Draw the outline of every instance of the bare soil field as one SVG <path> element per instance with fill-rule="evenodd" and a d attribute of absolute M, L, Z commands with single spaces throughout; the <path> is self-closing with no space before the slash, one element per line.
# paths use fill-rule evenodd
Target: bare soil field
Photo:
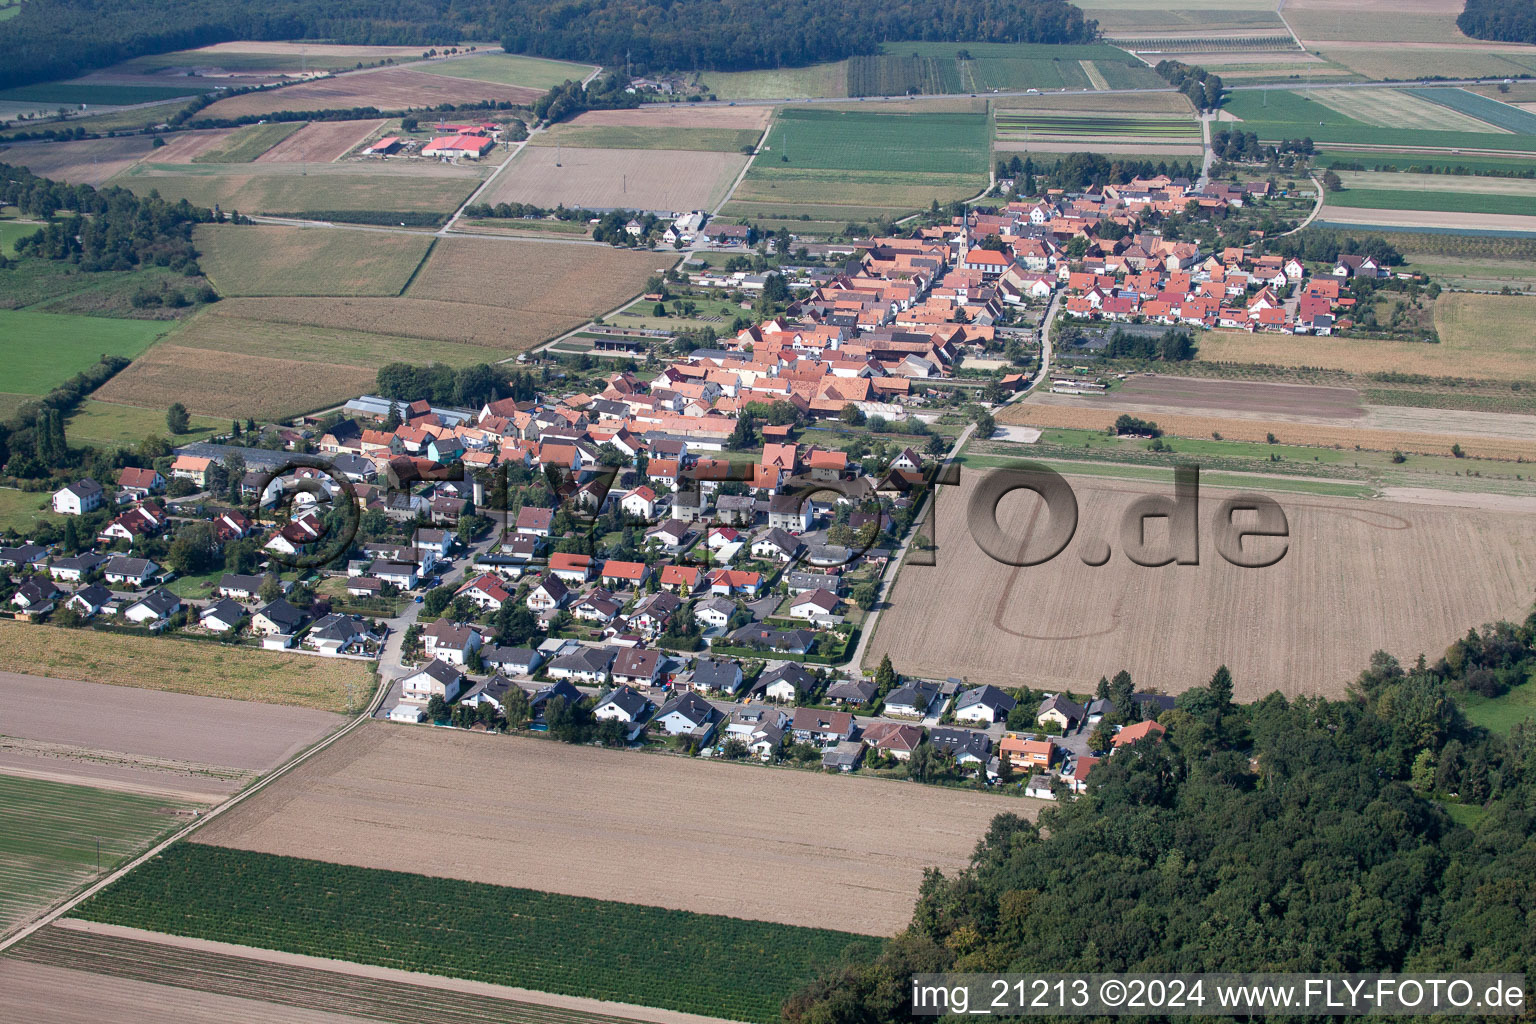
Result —
<path fill-rule="evenodd" d="M 1110 96 L 1101 96 L 1090 93 L 1045 94 L 1020 97 L 1002 97 L 993 101 L 998 110 L 1028 110 L 1046 112 L 1069 112 L 1113 116 L 1129 114 L 1173 114 L 1194 116 L 1193 106 L 1183 94 L 1170 90 L 1165 92 L 1121 93 Z"/>
<path fill-rule="evenodd" d="M 408 298 L 472 303 L 584 318 L 606 312 L 643 290 L 647 278 L 675 262 L 669 253 L 632 252 L 605 246 L 447 238 L 439 240 L 407 291 Z"/>
<path fill-rule="evenodd" d="M 17 959 L 9 955 L 0 958 L 0 1010 L 8 1020 L 26 1020 L 38 1024 L 100 1024 L 103 1020 L 121 1024 L 228 1024 L 235 1021 L 260 1021 L 264 1024 L 366 1024 L 369 1018 L 291 1007 L 263 1001 L 254 988 L 249 997 L 217 995 L 176 984 L 177 978 L 166 978 L 164 983 L 145 982 L 93 972 L 91 964 L 67 968 Z"/>
<path fill-rule="evenodd" d="M 1536 416 L 1505 413 L 1489 413 L 1472 411 L 1394 406 L 1366 406 L 1366 416 L 1360 425 L 1375 429 L 1417 432 L 1456 432 L 1492 438 L 1507 438 L 1525 441 L 1536 439 Z"/>
<path fill-rule="evenodd" d="M 208 800 L 221 799 L 260 773 L 273 768 L 345 722 L 341 715 L 316 710 L 0 672 L 0 692 L 7 710 L 0 719 L 0 772 L 45 774 L 60 781 L 99 785 L 105 782 L 129 789 L 170 790 Z"/>
<path fill-rule="evenodd" d="M 1141 374 L 1129 378 L 1117 389 L 1103 396 L 1108 404 L 1132 404 L 1160 410 L 1236 414 L 1249 418 L 1299 419 L 1353 419 L 1365 415 L 1358 392 L 1351 388 L 1224 380 Z M 1047 393 L 1030 399 L 1050 403 L 1062 398 L 1072 405 L 1069 396 L 1051 395 Z"/>
<path fill-rule="evenodd" d="M 550 208 L 560 204 L 597 209 L 618 208 L 680 212 L 695 209 L 712 209 L 724 196 L 748 158 L 739 154 L 700 151 L 646 150 L 550 149 L 545 147 L 528 147 L 519 154 L 482 200 L 491 204 L 521 202 Z"/>
<path fill-rule="evenodd" d="M 55 679 L 77 679 L 93 683 L 332 711 L 364 708 L 374 689 L 371 666 L 355 660 L 307 656 L 172 638 L 102 633 L 86 629 L 74 630 L 0 620 L 0 672 L 43 673 Z"/>
<path fill-rule="evenodd" d="M 1271 432 L 1284 444 L 1338 447 L 1444 455 L 1457 443 L 1471 458 L 1536 461 L 1536 437 L 1483 436 L 1429 430 L 1442 411 L 1426 409 L 1415 423 L 1420 429 L 1367 428 L 1358 420 L 1321 424 L 1279 419 L 1246 419 L 1231 413 L 1212 415 L 1157 413 L 1154 420 L 1163 431 L 1171 436 L 1204 439 L 1219 431 L 1226 440 L 1263 442 Z M 1032 401 L 1010 406 L 996 417 L 1001 424 L 1101 430 L 1111 427 L 1117 415 L 1133 410 L 1131 406 L 1099 404 L 1096 399 L 1080 399 L 1074 404 Z M 1399 417 L 1398 423 L 1407 423 L 1407 417 Z"/>
<path fill-rule="evenodd" d="M 963 509 L 987 471 L 967 470 L 947 514 L 941 501 L 936 567 L 904 565 L 866 653 L 868 666 L 888 653 L 898 671 L 1008 685 L 1089 690 L 1097 679 L 1126 668 L 1138 685 L 1175 693 L 1204 682 L 1220 663 L 1232 669 L 1239 700 L 1254 700 L 1269 693 L 1341 695 L 1374 651 L 1383 648 L 1406 662 L 1422 652 L 1433 658 L 1470 626 L 1503 617 L 1525 618 L 1536 576 L 1536 519 L 1526 515 L 1352 499 L 1275 495 L 1289 521 L 1285 558 L 1270 568 L 1237 568 L 1219 556 L 1210 537 L 1210 520 L 1225 492 L 1202 488 L 1200 565 L 1144 567 L 1129 562 L 1121 539 L 1120 522 L 1129 503 L 1145 493 L 1172 495 L 1171 484 L 1161 487 L 1073 476 L 1080 518 L 1075 539 L 1054 561 L 1022 569 L 995 562 L 972 538 Z M 1032 493 L 1020 490 L 1000 501 L 996 517 L 1005 537 L 1040 554 L 1046 518 Z M 1115 550 L 1107 564 L 1093 569 L 1082 560 L 1102 538 Z M 1167 532 L 1155 519 L 1147 527 L 1155 551 Z M 1246 545 L 1273 554 L 1277 540 L 1255 538 Z"/>
<path fill-rule="evenodd" d="M 257 157 L 255 163 L 289 162 L 294 163 L 323 163 L 337 160 L 385 124 L 385 120 L 360 120 L 356 121 L 338 121 L 312 122 Z"/>
<path fill-rule="evenodd" d="M 223 54 L 268 54 L 293 57 L 310 56 L 346 57 L 361 60 L 376 60 L 389 57 L 399 60 L 418 59 L 424 51 L 418 46 L 356 45 L 309 42 L 254 41 L 242 40 L 209 45 L 186 52 L 213 57 Z"/>
<path fill-rule="evenodd" d="M 134 136 L 74 141 L 14 143 L 0 147 L 0 161 L 28 168 L 34 174 L 74 184 L 100 185 L 113 176 L 129 168 L 151 152 L 151 140 L 144 136 Z"/>
<path fill-rule="evenodd" d="M 97 990 L 142 989 L 157 1009 L 168 1000 L 173 1007 L 190 998 L 192 988 L 213 1004 L 233 1004 L 245 1014 L 224 1019 L 329 1023 L 359 1020 L 480 1020 L 519 1024 L 720 1024 L 716 1018 L 449 978 L 90 922 L 65 919 L 27 938 L 0 960 L 0 979 L 18 978 L 18 991 L 30 995 L 29 985 L 46 980 L 33 974 L 57 975 L 89 980 L 71 1004 L 102 998 Z M 133 1024 L 182 1020 L 130 1014 L 98 1018 Z M 0 1009 L 9 1005 L 0 994 Z"/>
<path fill-rule="evenodd" d="M 99 400 L 151 408 L 164 408 L 179 400 L 193 413 L 226 418 L 285 418 L 326 407 L 340 395 L 365 393 L 374 386 L 376 372 L 358 366 L 292 361 L 247 354 L 225 353 L 214 363 L 205 349 L 165 343 L 157 344 L 94 394 Z M 310 301 L 361 301 L 357 300 L 305 300 Z M 287 305 L 298 300 L 283 300 Z"/>
<path fill-rule="evenodd" d="M 633 110 L 600 110 L 584 112 L 568 123 L 576 127 L 712 128 L 729 129 L 762 129 L 766 127 L 773 110 L 767 106 L 744 106 L 734 107 L 685 105 L 667 106 L 649 104 Z"/>
<path fill-rule="evenodd" d="M 471 362 L 513 356 L 585 322 L 589 318 L 571 311 L 561 314 L 531 311 L 513 316 L 505 306 L 411 298 L 321 298 L 301 297 L 280 299 L 233 299 L 220 303 L 226 314 L 272 323 L 379 334 L 454 344 L 475 354 Z M 363 368 L 371 381 L 375 369 Z"/>
<path fill-rule="evenodd" d="M 889 936 L 908 923 L 923 870 L 931 865 L 950 871 L 966 864 L 977 837 L 998 812 L 1035 813 L 1035 805 L 982 793 L 619 751 L 577 748 L 537 739 L 454 733 L 369 722 L 196 834 L 199 842 L 288 855 L 790 924 L 833 919 L 845 930 Z M 504 781 L 465 786 L 469 779 Z"/>
<path fill-rule="evenodd" d="M 176 133 L 169 135 L 166 144 L 153 152 L 156 162 L 190 164 L 198 157 L 223 144 L 241 129 L 213 129 L 215 130 Z"/>
<path fill-rule="evenodd" d="M 169 200 L 184 198 L 196 205 L 250 213 L 301 214 L 311 211 L 395 211 L 449 214 L 456 209 L 479 184 L 486 169 L 478 166 L 458 166 L 424 161 L 323 163 L 317 164 L 256 163 L 175 165 L 142 162 L 111 181 L 144 196 L 153 189 Z"/>
<path fill-rule="evenodd" d="M 387 68 L 378 70 L 365 70 L 302 83 L 278 89 L 248 93 L 215 102 L 204 110 L 204 116 L 215 118 L 265 114 L 280 110 L 297 111 L 374 107 L 382 111 L 399 111 L 448 103 L 461 103 L 491 100 L 527 104 L 541 95 L 541 90 L 428 74 L 400 68 Z"/>

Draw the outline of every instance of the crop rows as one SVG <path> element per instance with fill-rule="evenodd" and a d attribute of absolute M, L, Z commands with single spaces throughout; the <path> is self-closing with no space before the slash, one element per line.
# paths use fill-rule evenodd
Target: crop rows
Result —
<path fill-rule="evenodd" d="M 104 978 L 184 988 L 214 995 L 259 999 L 265 1002 L 332 1013 L 343 1013 L 396 1024 L 414 1024 L 425 1019 L 441 1024 L 632 1024 L 629 1018 L 389 981 L 324 970 L 56 927 L 52 926 L 27 939 L 9 954 L 19 960 L 86 972 Z"/>
<path fill-rule="evenodd" d="M 1120 40 L 1115 44 L 1140 52 L 1213 52 L 1267 50 L 1299 50 L 1296 40 L 1287 34 L 1229 37 L 1191 37 L 1185 36 L 1153 39 L 1141 38 Z"/>
<path fill-rule="evenodd" d="M 1409 94 L 1473 117 L 1500 128 L 1527 135 L 1536 134 L 1536 114 L 1462 89 L 1439 88 L 1403 89 Z"/>
<path fill-rule="evenodd" d="M 1043 135 L 1081 137 L 1095 137 L 1109 135 L 1138 136 L 1149 138 L 1184 138 L 1199 135 L 1198 126 L 1190 120 L 1123 117 L 1091 117 L 1029 113 L 999 112 L 996 116 L 998 135 L 1004 136 L 1028 133 Z"/>
<path fill-rule="evenodd" d="M 761 1022 L 775 1021 L 781 1001 L 856 946 L 866 953 L 878 940 L 823 929 L 803 928 L 181 843 L 145 865 L 78 909 L 88 919 L 195 937 L 535 989 Z M 682 884 L 659 878 L 657 885 Z"/>
<path fill-rule="evenodd" d="M 848 95 L 853 97 L 902 95 L 912 93 L 926 94 L 955 93 L 963 90 L 956 59 L 926 56 L 869 55 L 850 58 L 848 65 Z"/>

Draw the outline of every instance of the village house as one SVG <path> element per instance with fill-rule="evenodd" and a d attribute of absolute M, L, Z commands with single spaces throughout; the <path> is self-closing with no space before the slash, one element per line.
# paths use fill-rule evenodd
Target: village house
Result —
<path fill-rule="evenodd" d="M 434 696 L 442 697 L 444 701 L 451 703 L 459 696 L 465 678 L 459 669 L 441 660 L 430 660 L 418 669 L 401 678 L 401 695 L 409 700 L 419 701 L 424 703 Z"/>
<path fill-rule="evenodd" d="M 698 693 L 717 692 L 733 695 L 742 687 L 744 677 L 741 665 L 733 661 L 706 657 L 700 657 L 696 661 L 687 682 Z"/>
<path fill-rule="evenodd" d="M 667 735 L 690 735 L 702 742 L 707 740 L 722 716 L 713 706 L 691 690 L 676 695 L 662 706 L 655 716 L 655 722 Z"/>
<path fill-rule="evenodd" d="M 593 710 L 593 717 L 600 721 L 614 720 L 630 725 L 636 725 L 645 721 L 656 706 L 646 697 L 629 686 L 622 686 L 610 692 L 597 703 Z"/>
<path fill-rule="evenodd" d="M 1005 720 L 1017 703 L 1015 699 L 992 685 L 985 685 L 962 692 L 955 702 L 954 711 L 956 720 L 972 724 L 991 724 Z"/>
<path fill-rule="evenodd" d="M 95 510 L 102 504 L 103 489 L 96 481 L 86 478 L 75 482 L 55 492 L 52 497 L 52 508 L 56 514 L 80 516 Z"/>
<path fill-rule="evenodd" d="M 822 748 L 853 739 L 856 729 L 856 724 L 851 713 L 838 711 L 825 711 L 809 708 L 797 708 L 791 721 L 791 730 L 797 742 L 809 743 Z"/>
<path fill-rule="evenodd" d="M 467 624 L 451 622 L 445 619 L 439 619 L 426 627 L 422 633 L 423 648 L 428 658 L 444 661 L 455 666 L 463 666 L 467 662 L 470 652 L 479 650 L 484 640 L 477 628 Z"/>

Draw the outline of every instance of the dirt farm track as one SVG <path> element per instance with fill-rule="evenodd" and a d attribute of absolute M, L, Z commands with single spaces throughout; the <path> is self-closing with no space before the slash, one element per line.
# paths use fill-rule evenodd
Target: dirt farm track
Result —
<path fill-rule="evenodd" d="M 1172 487 L 1069 477 L 1080 510 L 1076 536 L 1060 555 L 1042 565 L 1017 569 L 993 560 L 972 539 L 966 520 L 967 501 L 987 470 L 966 467 L 958 493 L 939 496 L 937 567 L 904 565 L 866 652 L 866 666 L 888 653 L 899 671 L 979 683 L 1090 690 L 1099 678 L 1127 668 L 1139 685 L 1174 693 L 1204 682 L 1223 661 L 1233 671 L 1238 699 L 1253 700 L 1269 693 L 1339 695 L 1379 648 L 1408 661 L 1422 652 L 1432 658 L 1470 627 L 1502 617 L 1525 618 L 1536 582 L 1536 517 L 1508 512 L 1294 494 L 1275 495 L 1288 520 L 1290 534 L 1284 559 L 1268 569 L 1240 568 L 1225 562 L 1215 549 L 1211 521 L 1226 492 L 1203 489 L 1199 507 L 1200 565 L 1142 567 L 1127 560 L 1119 528 L 1124 508 L 1141 493 L 1172 494 Z M 1029 554 L 1042 553 L 1046 517 L 1033 493 L 1020 490 L 997 505 L 997 520 L 1006 537 L 1030 542 Z M 1107 564 L 1090 568 L 1083 557 L 1100 538 L 1114 549 Z M 1157 519 L 1147 521 L 1149 547 L 1160 550 L 1167 528 Z M 1248 544 L 1273 546 L 1274 539 L 1256 538 Z"/>
<path fill-rule="evenodd" d="M 841 929 L 889 936 L 908 923 L 924 868 L 953 871 L 966 863 L 977 839 L 997 813 L 1034 814 L 1032 801 L 867 778 L 849 778 L 624 751 L 576 748 L 538 739 L 462 733 L 370 722 L 194 835 L 196 841 L 256 851 L 791 924 L 834 920 Z"/>

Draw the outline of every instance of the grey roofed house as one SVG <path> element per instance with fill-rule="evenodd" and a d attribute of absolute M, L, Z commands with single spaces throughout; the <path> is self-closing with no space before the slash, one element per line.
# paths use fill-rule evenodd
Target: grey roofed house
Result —
<path fill-rule="evenodd" d="M 799 551 L 802 546 L 802 542 L 781 528 L 774 527 L 752 544 L 754 549 L 761 545 L 771 545 L 779 550 L 786 558 L 791 557 Z"/>
<path fill-rule="evenodd" d="M 738 610 L 736 604 L 722 596 L 714 595 L 696 604 L 694 611 L 696 618 L 699 613 L 707 611 L 717 613 L 727 619 Z"/>
<path fill-rule="evenodd" d="M 47 549 L 34 544 L 24 544 L 19 546 L 7 547 L 0 547 L 0 566 L 13 567 L 22 567 L 41 560 L 47 555 Z"/>
<path fill-rule="evenodd" d="M 146 594 L 133 604 L 130 608 L 144 608 L 163 618 L 175 613 L 181 606 L 180 599 L 164 588 L 157 588 Z"/>
<path fill-rule="evenodd" d="M 691 724 L 692 728 L 697 729 L 712 722 L 718 713 L 713 706 L 695 693 L 690 691 L 679 694 L 664 704 L 655 717 L 659 719 L 676 714 Z"/>
<path fill-rule="evenodd" d="M 603 675 L 607 673 L 615 657 L 615 651 L 605 648 L 595 648 L 582 646 L 557 658 L 550 663 L 550 669 L 575 674 Z"/>
<path fill-rule="evenodd" d="M 669 591 L 659 591 L 643 598 L 638 602 L 631 613 L 630 618 L 643 614 L 647 614 L 661 618 L 667 617 L 676 612 L 682 604 L 682 600 L 675 594 Z"/>
<path fill-rule="evenodd" d="M 823 767 L 843 771 L 851 771 L 856 768 L 863 757 L 866 748 L 863 742 L 856 740 L 850 740 L 841 742 L 823 752 L 821 762 Z"/>
<path fill-rule="evenodd" d="M 232 625 L 238 622 L 246 613 L 244 607 L 232 599 L 228 598 L 223 598 L 201 611 L 199 619 L 204 620 L 212 617 L 228 625 Z"/>
<path fill-rule="evenodd" d="M 866 704 L 874 698 L 878 691 L 877 685 L 873 681 L 855 680 L 844 680 L 831 684 L 826 693 L 827 700 L 852 704 Z"/>
<path fill-rule="evenodd" d="M 257 614 L 263 616 L 284 633 L 291 633 L 297 630 L 302 624 L 305 618 L 305 614 L 295 607 L 284 598 L 278 598 L 259 610 Z"/>
<path fill-rule="evenodd" d="M 692 682 L 695 687 L 728 691 L 740 684 L 743 674 L 740 665 L 730 660 L 701 657 L 696 660 L 692 676 Z"/>
<path fill-rule="evenodd" d="M 791 662 L 783 664 L 762 674 L 754 685 L 754 692 L 765 691 L 770 686 L 782 680 L 789 682 L 799 694 L 805 692 L 814 682 L 814 676 L 800 664 Z"/>
<path fill-rule="evenodd" d="M 935 747 L 952 752 L 957 760 L 973 759 L 985 764 L 989 757 L 992 745 L 990 739 L 985 733 L 975 730 L 959 728 L 937 727 L 929 730 L 929 740 Z"/>
<path fill-rule="evenodd" d="M 957 712 L 974 705 L 983 705 L 995 714 L 999 712 L 1005 714 L 1018 705 L 1015 699 L 994 686 L 984 685 L 961 693 L 954 706 Z"/>
<path fill-rule="evenodd" d="M 50 572 L 56 576 L 61 572 L 83 575 L 93 570 L 107 561 L 107 556 L 93 552 L 87 552 L 74 557 L 54 559 L 50 566 Z"/>
<path fill-rule="evenodd" d="M 1053 710 L 1058 712 L 1070 720 L 1076 722 L 1080 722 L 1085 718 L 1086 709 L 1081 705 L 1059 694 L 1047 697 L 1042 702 L 1036 715 L 1037 719 Z"/>
<path fill-rule="evenodd" d="M 61 489 L 70 493 L 83 500 L 102 494 L 102 486 L 93 479 L 83 478 Z"/>
<path fill-rule="evenodd" d="M 1164 711 L 1176 708 L 1176 698 L 1167 695 L 1142 692 L 1132 693 L 1131 701 L 1140 707 L 1143 717 L 1154 717 Z"/>
<path fill-rule="evenodd" d="M 450 688 L 462 677 L 462 673 L 455 667 L 439 659 L 433 659 L 417 670 L 407 673 L 407 677 L 421 673 L 425 673 L 437 682 L 442 683 L 445 687 Z"/>
<path fill-rule="evenodd" d="M 1096 698 L 1088 704 L 1086 713 L 1088 720 L 1096 722 L 1105 716 L 1113 714 L 1115 710 L 1114 702 L 1106 698 Z"/>
<path fill-rule="evenodd" d="M 542 716 L 544 704 L 550 700 L 559 697 L 573 703 L 581 701 L 584 695 L 572 684 L 566 680 L 562 679 L 542 687 L 530 696 L 530 705 L 536 718 Z"/>
<path fill-rule="evenodd" d="M 26 581 L 19 586 L 13 596 L 12 603 L 26 609 L 37 609 L 62 592 L 50 581 L 38 577 Z"/>
<path fill-rule="evenodd" d="M 884 705 L 888 712 L 900 709 L 910 708 L 919 713 L 925 713 L 931 706 L 939 694 L 939 685 L 923 680 L 910 680 L 886 694 Z"/>
<path fill-rule="evenodd" d="M 742 627 L 728 634 L 728 639 L 741 643 L 756 644 L 771 650 L 802 654 L 807 653 L 814 642 L 815 634 L 807 630 L 779 630 L 767 628 L 754 624 Z"/>
<path fill-rule="evenodd" d="M 630 721 L 638 720 L 650 706 L 650 701 L 630 686 L 622 686 L 610 692 L 593 708 L 596 711 L 610 705 L 623 712 Z"/>
<path fill-rule="evenodd" d="M 359 616 L 333 612 L 318 620 L 307 635 L 309 639 L 320 641 L 346 642 L 368 632 Z"/>
<path fill-rule="evenodd" d="M 99 609 L 106 606 L 111 601 L 113 596 L 110 590 L 98 584 L 94 584 L 76 591 L 71 595 L 70 602 L 78 600 L 91 609 Z"/>
<path fill-rule="evenodd" d="M 511 647 L 491 645 L 480 648 L 480 660 L 485 665 L 522 675 L 532 674 L 543 661 L 543 656 L 537 651 L 529 648 Z"/>
<path fill-rule="evenodd" d="M 788 590 L 792 593 L 800 593 L 817 589 L 826 590 L 835 594 L 840 593 L 843 582 L 841 576 L 833 573 L 815 572 L 791 572 L 786 581 Z"/>
<path fill-rule="evenodd" d="M 269 578 L 274 578 L 270 574 L 256 575 L 224 574 L 220 579 L 217 589 L 220 593 L 229 596 L 242 593 L 254 596 Z"/>
<path fill-rule="evenodd" d="M 115 575 L 127 578 L 139 578 L 152 574 L 158 566 L 153 560 L 128 557 L 121 555 L 113 555 L 102 567 L 103 572 L 108 575 Z"/>
<path fill-rule="evenodd" d="M 756 499 L 749 495 L 720 495 L 716 501 L 717 515 L 721 520 L 739 525 L 751 524 L 756 514 Z"/>
<path fill-rule="evenodd" d="M 337 471 L 352 480 L 359 482 L 375 478 L 377 474 L 377 468 L 372 460 L 358 455 L 348 454 L 341 454 L 334 457 L 333 464 Z"/>

